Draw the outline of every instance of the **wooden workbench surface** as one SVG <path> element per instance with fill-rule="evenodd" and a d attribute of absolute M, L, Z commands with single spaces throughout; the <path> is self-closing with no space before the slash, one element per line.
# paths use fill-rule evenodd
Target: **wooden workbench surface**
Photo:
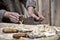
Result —
<path fill-rule="evenodd" d="M 56 34 L 55 36 L 49 37 L 40 38 L 34 39 L 24 38 L 24 40 L 57 40 L 58 38 L 58 36 Z M 13 34 L 2 34 L 1 31 L 0 29 L 0 31 L 0 40 L 16 40 L 18 39 L 14 39 L 10 37 L 10 39 L 8 35 L 12 36 L 11 35 Z M 9 26 L 9 27 L 13 26 L 16 27 L 20 24 L 16 24 L 4 23 L 0 23 L 0 28 L 1 30 L 1 28 Z M 35 25 L 27 25 L 30 26 L 32 29 L 32 26 L 37 26 Z"/>

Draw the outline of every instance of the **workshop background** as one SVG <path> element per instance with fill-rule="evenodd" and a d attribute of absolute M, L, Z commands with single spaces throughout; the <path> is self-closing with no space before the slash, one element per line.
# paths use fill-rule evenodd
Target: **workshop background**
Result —
<path fill-rule="evenodd" d="M 47 23 L 51 25 L 60 26 L 60 17 L 59 19 L 60 15 L 60 0 L 37 0 L 37 5 L 38 3 L 37 9 L 41 11 L 45 18 L 44 22 L 41 23 L 46 23 L 47 25 Z"/>

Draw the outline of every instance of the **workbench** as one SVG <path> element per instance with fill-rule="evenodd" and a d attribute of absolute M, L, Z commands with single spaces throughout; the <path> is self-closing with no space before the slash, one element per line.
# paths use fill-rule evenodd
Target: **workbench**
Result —
<path fill-rule="evenodd" d="M 9 26 L 7 27 L 13 27 L 11 26 L 16 27 L 20 24 L 16 24 L 4 23 L 0 23 L 0 40 L 17 40 L 19 39 L 14 39 L 12 38 L 12 34 L 7 34 L 1 33 L 1 28 Z M 56 35 L 55 36 L 49 37 L 45 37 L 34 39 L 26 38 L 20 40 L 58 40 L 59 37 Z M 26 25 L 29 26 L 31 29 L 32 27 L 33 26 L 37 26 L 35 25 Z"/>

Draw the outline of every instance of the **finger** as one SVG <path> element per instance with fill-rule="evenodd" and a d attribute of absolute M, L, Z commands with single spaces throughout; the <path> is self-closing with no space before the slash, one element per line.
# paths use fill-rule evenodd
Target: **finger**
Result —
<path fill-rule="evenodd" d="M 16 14 L 16 16 L 20 16 L 19 13 L 13 12 L 12 15 Z"/>
<path fill-rule="evenodd" d="M 19 21 L 12 18 L 10 18 L 10 21 L 16 23 Z"/>
<path fill-rule="evenodd" d="M 45 18 L 42 16 L 39 18 L 44 20 Z"/>
<path fill-rule="evenodd" d="M 20 15 L 17 13 L 11 13 L 11 15 L 17 17 L 15 18 L 19 18 Z"/>
<path fill-rule="evenodd" d="M 40 19 L 40 21 L 43 21 L 44 20 L 41 16 Z"/>
<path fill-rule="evenodd" d="M 19 21 L 19 18 L 15 18 L 17 17 L 10 15 L 9 14 L 10 18 L 12 18 Z"/>
<path fill-rule="evenodd" d="M 36 20 L 39 20 L 39 17 L 36 17 Z"/>
<path fill-rule="evenodd" d="M 38 11 L 38 15 L 41 21 L 42 20 L 44 19 L 44 16 L 39 12 Z"/>
<path fill-rule="evenodd" d="M 36 13 L 38 14 L 39 18 L 42 14 L 40 11 Z"/>
<path fill-rule="evenodd" d="M 36 14 L 31 14 L 32 17 L 38 20 L 39 20 L 38 16 L 34 15 Z"/>

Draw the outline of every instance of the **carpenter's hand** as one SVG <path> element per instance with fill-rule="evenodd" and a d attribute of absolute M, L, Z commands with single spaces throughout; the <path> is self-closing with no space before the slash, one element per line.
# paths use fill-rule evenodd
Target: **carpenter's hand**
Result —
<path fill-rule="evenodd" d="M 43 15 L 39 12 L 38 11 L 38 16 L 40 21 L 43 21 L 45 19 Z"/>
<path fill-rule="evenodd" d="M 28 7 L 28 12 L 30 16 L 38 20 L 40 18 L 36 16 L 34 10 L 34 8 L 32 7 Z"/>
<path fill-rule="evenodd" d="M 4 15 L 4 17 L 9 18 L 11 22 L 17 23 L 19 21 L 19 17 L 20 15 L 18 13 L 14 12 L 6 12 Z"/>
<path fill-rule="evenodd" d="M 33 7 L 28 7 L 28 11 L 31 17 L 35 18 L 36 20 L 43 21 L 44 19 L 43 15 L 40 12 L 37 12 Z M 37 13 L 35 14 L 35 13 Z M 36 14 L 38 14 L 36 15 Z M 37 16 L 38 15 L 38 16 Z"/>

